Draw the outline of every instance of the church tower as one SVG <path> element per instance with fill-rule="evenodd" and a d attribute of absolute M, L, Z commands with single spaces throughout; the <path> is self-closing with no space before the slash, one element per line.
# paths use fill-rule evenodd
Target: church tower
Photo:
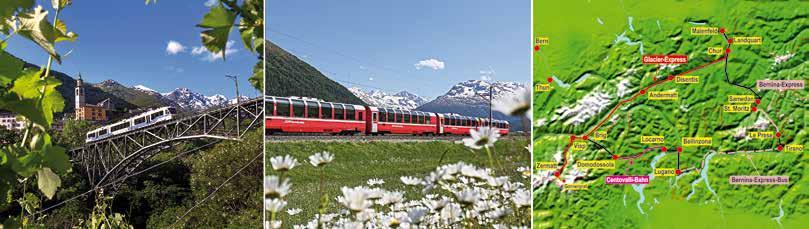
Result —
<path fill-rule="evenodd" d="M 77 115 L 77 117 L 81 116 L 80 114 L 83 106 L 85 105 L 85 92 L 83 88 L 83 81 L 80 73 L 77 80 L 76 79 L 75 98 L 75 111 Z"/>

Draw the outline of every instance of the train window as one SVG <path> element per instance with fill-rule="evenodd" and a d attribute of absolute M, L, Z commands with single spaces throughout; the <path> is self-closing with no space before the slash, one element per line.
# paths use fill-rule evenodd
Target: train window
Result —
<path fill-rule="evenodd" d="M 419 113 L 418 115 L 417 113 L 417 123 L 420 124 L 424 124 L 424 117 L 423 115 Z"/>
<path fill-rule="evenodd" d="M 354 107 L 351 105 L 346 105 L 345 108 L 346 108 L 346 112 L 347 120 L 356 120 L 356 116 Z"/>
<path fill-rule="evenodd" d="M 276 113 L 273 111 L 275 111 L 274 100 L 273 101 L 271 97 L 270 99 L 272 100 L 265 100 L 265 116 L 272 116 Z"/>
<path fill-rule="evenodd" d="M 303 101 L 299 100 L 292 100 L 292 104 L 293 116 L 296 117 L 304 117 L 305 111 L 305 105 Z"/>
<path fill-rule="evenodd" d="M 443 118 L 443 125 L 449 125 L 449 123 L 448 118 Z"/>
<path fill-rule="evenodd" d="M 134 121 L 135 125 L 145 123 L 146 121 L 146 117 L 144 116 L 145 117 L 140 117 L 135 119 Z"/>
<path fill-rule="evenodd" d="M 390 121 L 393 122 L 399 122 L 400 117 L 399 116 L 399 111 L 397 110 L 392 110 L 392 112 L 391 112 L 393 116 L 392 120 Z"/>
<path fill-rule="evenodd" d="M 307 118 L 319 118 L 320 116 L 319 111 L 319 107 L 317 102 L 307 102 Z"/>
<path fill-rule="evenodd" d="M 172 114 L 177 114 L 177 112 L 175 108 L 173 107 L 169 107 L 168 110 L 169 113 Z"/>
<path fill-rule="evenodd" d="M 150 119 L 153 120 L 158 118 L 161 114 L 162 113 L 157 112 L 156 113 L 152 113 L 150 116 Z"/>
<path fill-rule="evenodd" d="M 362 111 L 359 111 L 358 114 L 359 114 L 358 116 L 359 120 L 358 118 L 359 121 L 364 121 L 364 113 L 366 112 Z"/>
<path fill-rule="evenodd" d="M 289 117 L 290 115 L 290 104 L 288 100 L 284 99 L 282 100 L 277 100 L 276 103 L 276 116 Z"/>
<path fill-rule="evenodd" d="M 428 112 L 425 117 L 425 124 L 430 124 L 431 120 L 431 116 Z"/>
<path fill-rule="evenodd" d="M 411 116 L 409 112 L 403 112 L 404 119 L 403 117 L 404 123 L 411 123 Z"/>
<path fill-rule="evenodd" d="M 383 108 L 380 108 L 379 111 L 379 121 L 382 122 L 387 122 L 387 113 L 388 115 L 387 109 Z"/>
<path fill-rule="evenodd" d="M 331 103 L 323 103 L 322 102 L 321 107 L 322 118 L 327 119 L 332 119 L 332 107 Z"/>
<path fill-rule="evenodd" d="M 344 108 L 342 104 L 333 104 L 333 113 L 334 119 L 343 120 L 345 119 L 345 115 Z"/>
<path fill-rule="evenodd" d="M 122 123 L 111 127 L 111 131 L 113 132 L 125 129 L 129 127 L 129 123 L 128 122 L 126 123 Z"/>
<path fill-rule="evenodd" d="M 103 129 L 99 131 L 97 135 L 99 136 L 102 135 L 106 135 L 107 133 L 107 129 Z"/>

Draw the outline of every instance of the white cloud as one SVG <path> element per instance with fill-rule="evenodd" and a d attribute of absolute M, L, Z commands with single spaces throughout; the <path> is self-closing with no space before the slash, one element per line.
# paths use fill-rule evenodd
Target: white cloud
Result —
<path fill-rule="evenodd" d="M 435 70 L 439 70 L 444 69 L 445 65 L 445 63 L 441 61 L 436 59 L 431 58 L 429 59 L 422 60 L 415 64 L 416 69 L 429 68 L 431 68 Z"/>
<path fill-rule="evenodd" d="M 208 0 L 203 4 L 207 7 L 212 7 L 219 3 L 219 0 Z"/>
<path fill-rule="evenodd" d="M 369 77 L 369 81 L 373 81 L 375 79 L 373 77 Z"/>
<path fill-rule="evenodd" d="M 186 49 L 187 48 L 180 43 L 176 41 L 170 40 L 167 45 L 166 50 L 166 52 L 170 55 L 174 55 L 178 53 L 184 52 Z"/>
<path fill-rule="evenodd" d="M 210 62 L 213 62 L 224 57 L 223 54 L 228 56 L 237 52 L 239 51 L 236 49 L 230 48 L 236 43 L 232 40 L 231 40 L 226 43 L 226 47 L 224 51 L 225 52 L 212 53 L 205 48 L 200 46 L 195 47 L 191 50 L 191 54 L 195 56 L 199 55 L 203 55 L 203 56 L 202 60 Z"/>

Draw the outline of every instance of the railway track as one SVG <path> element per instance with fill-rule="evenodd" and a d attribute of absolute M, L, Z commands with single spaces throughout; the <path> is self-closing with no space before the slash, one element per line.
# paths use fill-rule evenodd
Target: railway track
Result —
<path fill-rule="evenodd" d="M 402 135 L 379 135 L 375 136 L 367 135 L 353 135 L 349 136 L 345 135 L 315 134 L 274 134 L 265 136 L 265 138 L 268 143 L 279 142 L 294 142 L 309 141 L 342 142 L 371 142 L 375 141 L 398 142 L 423 142 L 438 141 L 459 142 L 468 136 L 453 135 L 447 136 L 424 136 Z M 503 139 L 519 137 L 525 138 L 525 136 L 515 135 L 502 136 Z"/>

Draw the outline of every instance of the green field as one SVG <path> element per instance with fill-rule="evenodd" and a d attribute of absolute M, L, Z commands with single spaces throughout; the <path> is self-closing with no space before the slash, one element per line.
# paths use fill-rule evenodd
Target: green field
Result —
<path fill-rule="evenodd" d="M 276 175 L 269 162 L 270 157 L 281 155 L 291 155 L 303 164 L 292 169 L 287 175 L 291 178 L 292 190 L 286 199 L 289 203 L 285 209 L 298 208 L 304 210 L 299 214 L 290 217 L 285 213 L 281 216 L 285 226 L 297 225 L 310 221 L 317 210 L 319 202 L 317 188 L 320 180 L 318 171 L 308 163 L 308 157 L 316 152 L 328 151 L 335 155 L 334 161 L 326 166 L 326 192 L 332 201 L 328 212 L 333 212 L 337 203 L 332 199 L 340 193 L 340 187 L 367 186 L 366 181 L 373 178 L 383 179 L 386 183 L 378 187 L 388 190 L 407 191 L 405 199 L 420 199 L 420 190 L 402 184 L 400 176 L 424 177 L 434 170 L 437 166 L 461 161 L 479 166 L 488 167 L 488 158 L 485 153 L 473 152 L 461 144 L 442 142 L 371 142 L 365 143 L 345 142 L 318 142 L 275 143 L 267 142 L 266 147 L 267 162 L 266 167 L 267 175 Z M 525 148 L 527 142 L 523 140 L 501 140 L 495 146 L 496 158 L 502 163 L 505 173 L 497 173 L 510 176 L 513 181 L 521 181 L 528 185 L 528 180 L 515 170 L 519 167 L 528 166 L 529 156 Z"/>
<path fill-rule="evenodd" d="M 754 95 L 749 90 L 727 83 L 723 61 L 687 74 L 700 77 L 697 84 L 662 83 L 649 91 L 678 91 L 678 100 L 650 100 L 644 95 L 625 103 L 608 119 L 609 111 L 647 86 L 670 75 L 676 75 L 723 57 L 706 53 L 708 47 L 724 47 L 727 41 L 720 35 L 695 36 L 690 33 L 691 26 L 726 27 L 728 37 L 757 36 L 764 38 L 761 45 L 732 45 L 727 65 L 728 81 L 753 88 L 757 80 L 807 80 L 809 23 L 809 3 L 805 1 L 762 2 L 758 1 L 578 1 L 534 1 L 534 36 L 548 37 L 550 42 L 534 55 L 534 84 L 545 84 L 548 77 L 555 77 L 551 92 L 534 92 L 534 162 L 556 162 L 568 144 L 570 135 L 583 136 L 605 119 L 598 131 L 606 132 L 606 139 L 596 141 L 608 150 L 603 150 L 589 142 L 587 150 L 570 152 L 570 160 L 610 160 L 608 151 L 620 156 L 636 155 L 651 147 L 667 146 L 671 150 L 679 146 L 681 137 L 711 137 L 711 146 L 684 147 L 679 166 L 687 172 L 678 177 L 658 177 L 643 189 L 644 199 L 638 208 L 640 194 L 630 186 L 606 186 L 603 181 L 606 175 L 644 175 L 652 173 L 651 161 L 661 153 L 655 149 L 635 159 L 631 166 L 627 160 L 618 160 L 615 170 L 592 170 L 575 182 L 589 184 L 589 190 L 564 192 L 552 185 L 535 190 L 535 228 L 571 227 L 576 228 L 717 228 L 794 228 L 807 223 L 809 200 L 809 158 L 807 154 L 809 117 L 809 90 L 755 90 L 762 97 L 756 113 L 727 113 L 722 110 L 730 95 Z M 789 176 L 789 185 L 742 186 L 729 184 L 728 179 L 731 175 Z M 688 63 L 672 68 L 661 68 L 656 65 L 642 64 L 641 57 L 650 54 L 680 54 L 688 56 Z M 717 195 L 710 192 L 704 180 L 692 185 L 699 177 L 706 156 L 712 152 L 732 152 L 757 151 L 753 153 L 718 154 L 711 159 L 707 182 Z M 752 131 L 776 132 L 776 127 L 784 135 L 779 139 L 755 139 L 740 136 Z M 677 156 L 669 153 L 656 163 L 656 168 L 677 168 Z M 664 143 L 651 145 L 640 143 L 640 136 L 664 135 Z M 779 145 L 804 145 L 804 150 L 797 152 L 778 152 L 774 149 Z M 552 176 L 553 171 L 535 173 L 540 179 Z M 772 218 L 780 216 L 782 211 L 781 226 Z M 580 108 L 572 114 L 563 112 Z M 568 164 L 566 172 L 575 168 Z"/>

